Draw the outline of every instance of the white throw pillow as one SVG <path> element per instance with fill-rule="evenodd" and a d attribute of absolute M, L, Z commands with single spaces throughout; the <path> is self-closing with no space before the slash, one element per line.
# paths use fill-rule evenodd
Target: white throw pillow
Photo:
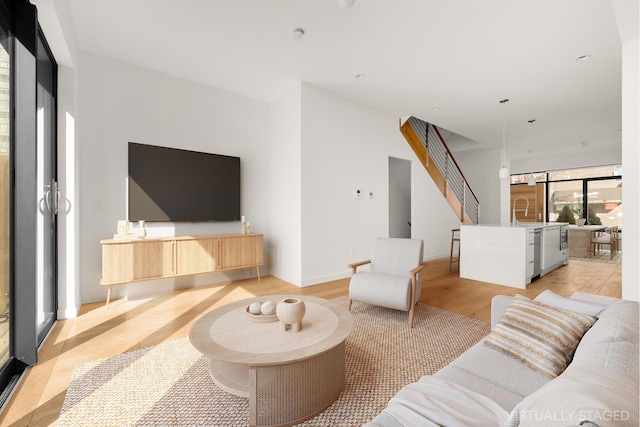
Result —
<path fill-rule="evenodd" d="M 534 300 L 550 306 L 567 310 L 574 312 L 597 317 L 607 306 L 578 300 L 564 297 L 557 294 L 550 290 L 546 290 L 538 295 Z"/>

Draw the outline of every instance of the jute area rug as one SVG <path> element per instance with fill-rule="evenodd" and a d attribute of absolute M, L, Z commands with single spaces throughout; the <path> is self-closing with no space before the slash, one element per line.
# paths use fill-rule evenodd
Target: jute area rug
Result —
<path fill-rule="evenodd" d="M 208 359 L 192 347 L 187 337 L 81 365 L 75 368 L 58 421 L 58 426 L 225 426 L 247 426 L 249 420 L 247 399 L 231 395 L 220 389 L 211 380 L 208 369 Z M 388 400 L 403 386 L 425 375 L 435 373 L 489 333 L 490 327 L 488 323 L 422 304 L 417 305 L 413 329 L 408 329 L 408 313 L 354 302 L 353 308 L 354 329 L 346 342 L 346 384 L 337 401 L 324 412 L 300 425 L 303 426 L 360 426 L 373 418 L 385 407 Z M 346 296 L 333 300 L 346 307 Z"/>
<path fill-rule="evenodd" d="M 612 258 L 608 250 L 603 250 L 590 258 L 580 257 L 571 257 L 569 258 L 582 261 L 597 262 L 611 264 L 622 264 L 622 252 L 617 252 Z"/>

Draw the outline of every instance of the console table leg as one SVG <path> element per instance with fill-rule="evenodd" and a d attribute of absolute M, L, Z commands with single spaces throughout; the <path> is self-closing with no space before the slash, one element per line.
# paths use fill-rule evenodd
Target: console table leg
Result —
<path fill-rule="evenodd" d="M 258 281 L 260 282 L 261 280 L 259 268 L 259 265 L 256 265 L 255 267 L 256 269 Z M 249 266 L 248 271 L 249 269 L 250 279 L 252 279 L 252 267 L 250 267 Z"/>
<path fill-rule="evenodd" d="M 106 308 L 110 307 L 109 306 L 111 294 L 112 289 L 112 285 L 109 285 L 108 287 L 108 291 L 106 303 Z"/>

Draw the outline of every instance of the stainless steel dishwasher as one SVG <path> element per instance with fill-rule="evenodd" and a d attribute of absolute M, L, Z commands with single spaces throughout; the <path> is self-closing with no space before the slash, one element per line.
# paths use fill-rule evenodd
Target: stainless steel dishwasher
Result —
<path fill-rule="evenodd" d="M 538 228 L 534 230 L 534 258 L 533 277 L 539 277 L 541 273 L 541 251 L 542 229 Z"/>

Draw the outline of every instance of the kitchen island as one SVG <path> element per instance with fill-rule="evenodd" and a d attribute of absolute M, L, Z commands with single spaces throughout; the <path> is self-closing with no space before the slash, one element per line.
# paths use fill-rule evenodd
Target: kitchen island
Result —
<path fill-rule="evenodd" d="M 518 288 L 525 289 L 532 279 L 546 274 L 555 269 L 568 263 L 568 223 L 527 223 L 523 222 L 516 225 L 484 224 L 476 225 L 462 225 L 460 231 L 460 277 Z"/>
<path fill-rule="evenodd" d="M 606 230 L 606 226 L 602 225 L 585 225 L 581 226 L 575 225 L 569 225 L 569 255 L 573 257 L 578 257 L 589 258 L 591 255 L 591 241 L 594 233 Z"/>

